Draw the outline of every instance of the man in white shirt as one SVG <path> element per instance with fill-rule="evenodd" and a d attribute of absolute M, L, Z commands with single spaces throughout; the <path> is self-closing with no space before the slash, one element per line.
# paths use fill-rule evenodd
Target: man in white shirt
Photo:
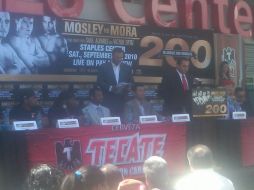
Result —
<path fill-rule="evenodd" d="M 112 60 L 108 62 L 101 65 L 98 70 L 97 81 L 98 84 L 102 89 L 104 93 L 105 97 L 105 104 L 111 111 L 112 115 L 116 115 L 120 116 L 123 111 L 124 103 L 127 96 L 130 85 L 133 83 L 132 70 L 132 68 L 122 62 L 124 58 L 124 52 L 121 48 L 117 47 L 113 49 L 112 54 Z"/>
<path fill-rule="evenodd" d="M 213 168 L 214 164 L 212 152 L 211 151 L 207 146 L 203 145 L 197 145 L 193 147 L 188 151 L 187 156 L 191 170 L 191 173 L 187 175 L 182 178 L 176 183 L 175 190 L 229 190 L 234 190 L 234 188 L 233 184 L 230 180 L 214 171 Z"/>
<path fill-rule="evenodd" d="M 110 111 L 109 109 L 101 105 L 101 104 L 103 100 L 103 94 L 102 90 L 98 87 L 94 87 L 94 88 L 90 90 L 90 97 L 91 103 L 90 101 L 89 105 L 82 109 L 85 119 L 85 123 L 88 125 L 99 125 L 101 124 L 100 119 L 103 117 L 109 117 L 111 116 Z"/>

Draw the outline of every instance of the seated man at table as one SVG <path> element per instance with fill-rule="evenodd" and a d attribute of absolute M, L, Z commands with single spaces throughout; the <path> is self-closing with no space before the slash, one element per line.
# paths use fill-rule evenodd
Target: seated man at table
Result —
<path fill-rule="evenodd" d="M 82 112 L 78 102 L 73 92 L 71 91 L 62 91 L 56 100 L 53 105 L 49 110 L 48 115 L 49 121 L 51 126 L 54 127 L 56 126 L 56 123 L 58 119 L 77 119 L 79 120 L 79 124 L 83 124 L 84 122 L 84 120 Z"/>
<path fill-rule="evenodd" d="M 19 104 L 13 108 L 11 110 L 9 114 L 9 120 L 11 125 L 13 121 L 36 121 L 37 123 L 37 125 L 41 125 L 44 126 L 48 124 L 47 119 L 44 114 L 41 108 L 38 104 L 38 101 L 33 90 L 31 89 L 22 89 L 18 95 L 19 99 Z"/>
<path fill-rule="evenodd" d="M 156 115 L 156 113 L 153 109 L 152 105 L 145 99 L 145 92 L 144 85 L 138 84 L 137 84 L 132 87 L 132 90 L 134 94 L 134 99 L 131 100 L 126 103 L 124 109 L 124 121 L 127 123 L 138 123 L 139 119 L 139 116 L 154 115 Z"/>
<path fill-rule="evenodd" d="M 95 87 L 91 89 L 89 95 L 90 95 L 90 99 L 91 101 L 88 106 L 84 107 L 82 111 L 84 115 L 85 119 L 85 123 L 88 125 L 99 125 L 101 124 L 100 119 L 103 117 L 109 117 L 111 116 L 110 111 L 109 109 L 101 105 L 103 101 L 103 93 L 100 87 Z"/>
<path fill-rule="evenodd" d="M 241 111 L 245 111 L 247 114 L 247 116 L 253 116 L 253 109 L 251 104 L 247 99 L 247 94 L 245 89 L 241 87 L 237 87 L 235 90 L 235 99 L 236 103 L 240 108 Z"/>
<path fill-rule="evenodd" d="M 225 118 L 226 119 L 231 119 L 232 117 L 233 112 L 236 112 L 241 111 L 241 106 L 236 102 L 235 91 L 235 85 L 233 81 L 231 81 L 224 85 L 225 91 L 226 89 L 227 103 L 227 114 Z"/>

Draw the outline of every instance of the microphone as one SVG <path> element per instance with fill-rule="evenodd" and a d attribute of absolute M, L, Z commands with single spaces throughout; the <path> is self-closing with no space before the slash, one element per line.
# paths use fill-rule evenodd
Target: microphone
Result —
<path fill-rule="evenodd" d="M 194 78 L 193 83 L 194 85 L 198 86 L 202 85 L 202 80 L 199 78 Z"/>

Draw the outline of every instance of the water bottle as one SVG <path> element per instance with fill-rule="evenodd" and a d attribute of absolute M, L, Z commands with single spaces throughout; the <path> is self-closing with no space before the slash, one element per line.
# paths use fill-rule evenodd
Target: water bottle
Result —
<path fill-rule="evenodd" d="M 38 129 L 41 129 L 42 127 L 42 117 L 41 112 L 38 112 L 37 116 L 36 114 L 36 122 Z"/>

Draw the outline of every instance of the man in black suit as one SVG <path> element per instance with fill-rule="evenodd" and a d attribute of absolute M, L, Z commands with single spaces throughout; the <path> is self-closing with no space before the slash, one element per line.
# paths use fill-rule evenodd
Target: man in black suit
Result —
<path fill-rule="evenodd" d="M 164 104 L 163 109 L 165 114 L 191 113 L 191 103 L 192 93 L 191 95 L 192 87 L 192 79 L 188 73 L 189 69 L 190 61 L 188 58 L 177 58 L 177 61 L 176 68 L 164 74 L 160 87 L 159 92 L 161 96 L 164 100 Z"/>
<path fill-rule="evenodd" d="M 100 66 L 97 78 L 97 82 L 99 86 L 103 89 L 105 97 L 104 99 L 105 103 L 105 106 L 109 108 L 111 111 L 112 115 L 119 115 L 122 113 L 126 96 L 132 82 L 133 82 L 132 71 L 131 67 L 127 66 L 126 64 L 122 63 L 122 61 L 124 57 L 124 51 L 120 48 L 114 48 L 112 52 L 112 60 Z"/>

